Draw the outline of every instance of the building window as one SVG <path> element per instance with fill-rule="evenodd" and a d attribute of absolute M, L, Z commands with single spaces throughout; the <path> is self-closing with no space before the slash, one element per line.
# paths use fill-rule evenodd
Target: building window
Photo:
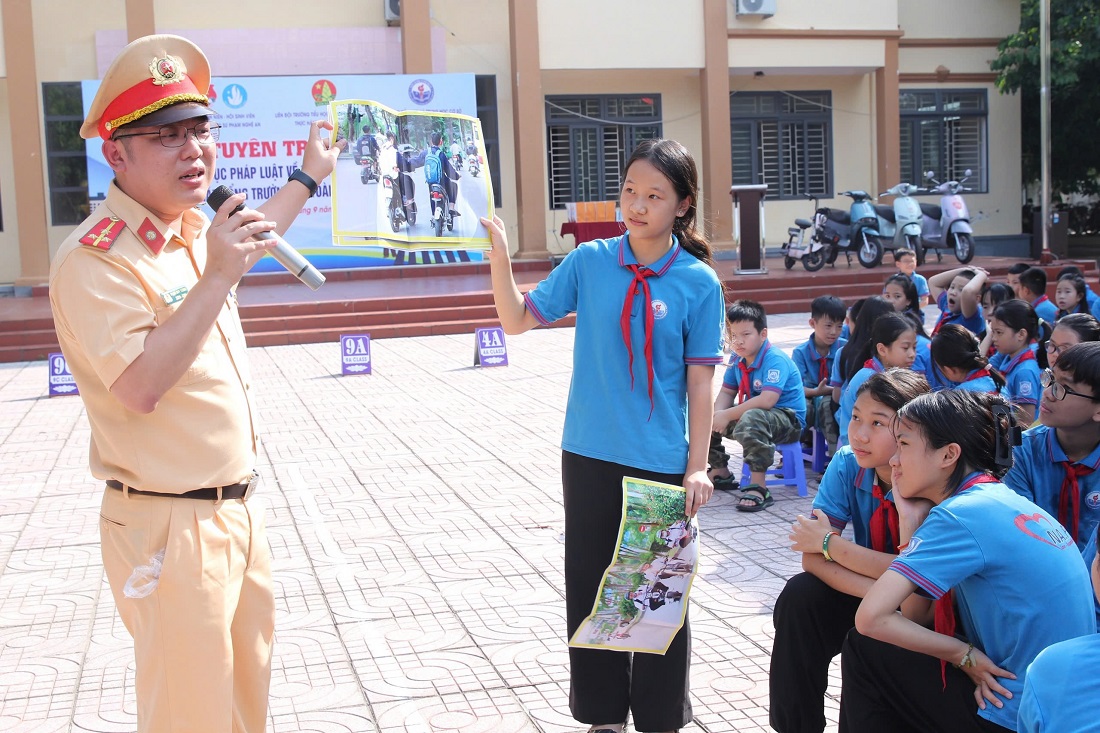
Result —
<path fill-rule="evenodd" d="M 629 155 L 640 141 L 661 137 L 662 131 L 660 94 L 621 96 L 602 95 L 590 96 L 546 96 L 550 207 L 556 209 L 564 208 L 567 202 L 618 200 L 625 164 Z"/>
<path fill-rule="evenodd" d="M 495 208 L 502 207 L 500 188 L 500 151 L 496 79 L 495 75 L 475 75 L 475 81 L 477 116 L 480 122 L 486 153 L 486 163 L 491 177 Z"/>
<path fill-rule="evenodd" d="M 987 122 L 988 114 L 986 90 L 958 90 L 954 89 L 932 90 L 902 89 L 900 93 L 900 139 L 902 180 L 921 185 L 927 171 L 933 171 L 937 180 L 962 180 L 967 169 L 972 170 L 968 185 L 978 192 L 988 192 Z"/>
<path fill-rule="evenodd" d="M 767 184 L 769 198 L 788 199 L 799 198 L 807 194 L 826 198 L 832 196 L 831 92 L 825 91 L 800 92 L 732 93 L 730 99 L 732 176 L 734 185 Z"/>
<path fill-rule="evenodd" d="M 80 223 L 89 213 L 85 143 L 79 132 L 84 117 L 80 82 L 62 83 L 46 83 L 42 84 L 45 119 L 47 168 L 52 220 L 52 225 L 68 225 Z"/>

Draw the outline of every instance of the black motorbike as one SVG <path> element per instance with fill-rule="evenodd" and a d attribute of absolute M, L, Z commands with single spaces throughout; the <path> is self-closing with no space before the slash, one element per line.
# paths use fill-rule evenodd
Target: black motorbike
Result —
<path fill-rule="evenodd" d="M 443 227 L 446 226 L 447 231 L 453 231 L 453 213 L 450 206 L 450 201 L 444 186 L 439 183 L 430 183 L 429 188 L 429 197 L 431 204 L 434 233 L 436 237 L 441 237 L 443 233 Z"/>

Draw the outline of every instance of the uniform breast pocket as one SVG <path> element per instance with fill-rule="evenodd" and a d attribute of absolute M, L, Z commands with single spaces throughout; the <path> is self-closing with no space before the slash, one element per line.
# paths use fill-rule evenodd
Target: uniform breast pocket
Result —
<path fill-rule="evenodd" d="M 185 386 L 194 384 L 207 379 L 216 367 L 220 344 L 220 333 L 215 325 L 207 336 L 202 348 L 192 364 L 177 383 L 178 386 Z M 180 304 L 174 304 L 156 309 L 156 320 L 158 327 L 165 324 L 175 313 Z"/>

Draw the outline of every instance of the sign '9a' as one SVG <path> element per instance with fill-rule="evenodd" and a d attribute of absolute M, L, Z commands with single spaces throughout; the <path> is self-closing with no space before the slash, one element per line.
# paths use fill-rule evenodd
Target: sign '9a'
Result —
<path fill-rule="evenodd" d="M 340 339 L 341 349 L 341 366 L 343 375 L 371 374 L 370 334 L 355 334 L 353 335 L 341 335 Z"/>

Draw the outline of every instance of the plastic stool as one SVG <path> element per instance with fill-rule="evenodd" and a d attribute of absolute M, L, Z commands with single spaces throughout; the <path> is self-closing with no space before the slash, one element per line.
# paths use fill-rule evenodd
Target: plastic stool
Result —
<path fill-rule="evenodd" d="M 827 441 L 820 431 L 815 428 L 811 428 L 812 438 L 812 449 L 810 453 L 803 451 L 802 456 L 803 460 L 811 462 L 811 467 L 814 472 L 820 473 L 824 473 L 829 461 Z"/>
<path fill-rule="evenodd" d="M 799 497 L 804 497 L 808 495 L 802 447 L 800 441 L 786 444 L 777 445 L 776 450 L 782 455 L 782 468 L 769 468 L 765 473 L 765 482 L 767 489 L 776 486 L 797 486 Z M 742 464 L 741 484 L 742 488 L 750 483 L 750 468 L 746 462 Z"/>

